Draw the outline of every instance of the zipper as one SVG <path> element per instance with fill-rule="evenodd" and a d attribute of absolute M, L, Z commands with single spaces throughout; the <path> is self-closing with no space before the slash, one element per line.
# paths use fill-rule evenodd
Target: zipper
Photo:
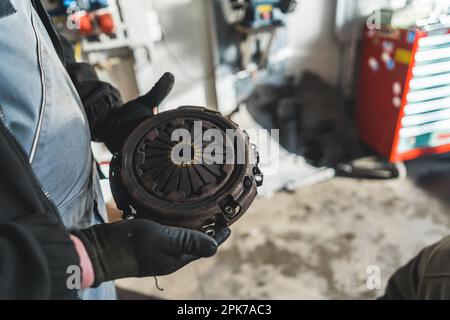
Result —
<path fill-rule="evenodd" d="M 41 95 L 42 93 L 42 99 L 38 121 L 35 134 L 33 141 L 29 159 L 30 164 L 33 162 L 40 136 L 45 108 L 46 102 L 46 98 L 45 71 L 43 66 L 42 55 L 42 47 L 41 40 L 38 35 L 37 29 L 35 23 L 35 18 L 32 11 L 31 13 L 31 22 L 37 43 L 37 49 L 39 68 L 41 76 L 42 90 Z"/>
<path fill-rule="evenodd" d="M 29 158 L 26 158 L 30 165 L 32 164 L 36 153 L 42 129 L 44 116 L 46 107 L 46 87 L 45 82 L 46 80 L 45 69 L 43 61 L 43 52 L 42 39 L 40 38 L 36 23 L 36 16 L 31 11 L 31 22 L 33 30 L 34 31 L 37 44 L 37 48 L 39 68 L 41 74 L 42 90 L 42 99 L 37 126 Z M 61 48 L 58 35 L 53 27 L 53 23 L 45 10 L 39 0 L 31 2 L 32 10 L 34 9 L 44 25 L 52 41 L 56 51 Z M 56 213 L 58 220 L 62 223 L 63 221 L 58 209 L 50 195 L 40 183 L 34 172 L 31 169 L 31 172 L 42 192 L 49 202 Z M 13 139 L 22 152 L 23 152 L 23 148 L 19 145 L 15 139 Z M 83 114 L 86 117 L 84 111 Z M 87 119 L 84 119 L 87 123 Z M 60 56 L 60 58 L 64 56 Z"/>
<path fill-rule="evenodd" d="M 43 97 L 37 126 L 34 139 L 33 141 L 29 159 L 30 163 L 32 163 L 34 159 L 38 145 L 41 131 L 42 129 L 43 117 L 45 112 L 46 98 L 45 72 L 42 57 L 42 40 L 39 36 L 36 24 L 35 18 L 32 11 L 31 16 L 31 21 L 38 47 L 38 62 L 41 75 L 42 89 L 42 97 Z M 31 6 L 35 8 L 36 12 L 43 23 L 46 30 L 50 37 L 57 54 L 64 66 L 64 57 L 60 40 L 53 23 L 47 12 L 42 6 L 41 2 L 39 0 L 35 1 L 32 1 Z M 80 106 L 85 122 L 89 123 L 84 110 Z"/>
<path fill-rule="evenodd" d="M 51 198 L 47 191 L 46 192 L 31 167 L 27 158 L 24 150 L 18 143 L 14 137 L 12 133 L 6 125 L 4 114 L 0 108 L 0 128 L 5 131 L 5 135 L 15 150 L 20 156 L 26 165 L 27 163 L 30 167 L 27 168 L 28 173 L 31 175 L 33 181 L 41 192 L 45 197 L 53 210 L 55 215 L 59 222 L 63 224 L 63 221 L 57 208 L 54 202 Z"/>
<path fill-rule="evenodd" d="M 4 125 L 6 128 L 6 122 L 1 106 L 0 107 L 0 120 Z"/>
<path fill-rule="evenodd" d="M 56 30 L 56 28 L 52 19 L 45 8 L 43 6 L 41 0 L 32 0 L 32 4 L 44 25 L 50 37 L 60 59 L 65 66 L 65 63 L 64 50 L 63 50 L 60 38 Z"/>
<path fill-rule="evenodd" d="M 37 179 L 37 178 L 33 171 L 32 170 L 32 175 L 33 177 L 37 182 L 38 187 L 42 190 L 41 191 L 44 195 L 50 204 L 59 222 L 64 225 L 64 223 L 56 206 L 56 205 L 52 199 L 49 194 L 42 186 Z"/>
<path fill-rule="evenodd" d="M 31 177 L 31 183 L 34 184 L 33 187 L 44 196 L 57 219 L 64 227 L 64 223 L 57 208 L 55 204 L 49 195 L 40 183 L 39 180 L 32 169 L 29 163 L 25 152 L 23 148 L 19 144 L 14 137 L 11 132 L 6 125 L 4 114 L 0 108 L 0 134 L 4 134 L 11 147 L 14 149 L 23 162 L 24 168 Z M 82 298 L 80 290 L 77 290 L 77 298 L 81 300 Z M 44 199 L 41 200 L 44 201 Z"/>

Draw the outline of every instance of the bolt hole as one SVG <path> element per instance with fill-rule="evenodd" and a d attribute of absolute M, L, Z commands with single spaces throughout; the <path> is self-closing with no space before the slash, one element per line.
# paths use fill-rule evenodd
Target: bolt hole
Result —
<path fill-rule="evenodd" d="M 230 206 L 226 206 L 224 210 L 226 214 L 232 214 L 234 213 L 234 209 Z"/>

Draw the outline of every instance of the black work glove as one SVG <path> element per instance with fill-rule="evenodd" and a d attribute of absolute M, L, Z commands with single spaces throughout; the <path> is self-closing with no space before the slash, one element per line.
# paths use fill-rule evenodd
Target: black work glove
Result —
<path fill-rule="evenodd" d="M 93 141 L 104 142 L 112 154 L 120 152 L 125 141 L 134 129 L 147 119 L 153 116 L 153 108 L 159 106 L 162 101 L 166 98 L 173 88 L 175 80 L 174 76 L 170 73 L 165 73 L 155 85 L 147 94 L 125 104 L 123 104 L 119 91 L 109 84 L 95 79 L 96 75 L 92 67 L 86 64 L 74 64 L 66 67 L 82 101 L 89 123 L 91 134 Z"/>
<path fill-rule="evenodd" d="M 125 141 L 134 129 L 138 127 L 143 122 L 154 115 L 153 108 L 158 107 L 161 103 L 169 94 L 172 90 L 175 80 L 173 74 L 169 73 L 165 73 L 155 85 L 147 94 L 129 102 L 119 108 L 112 109 L 101 123 L 98 124 L 95 130 L 96 137 L 101 141 L 103 141 L 111 152 L 115 153 L 120 151 Z"/>
<path fill-rule="evenodd" d="M 95 281 L 94 286 L 98 286 L 103 282 L 122 278 L 133 277 L 161 276 L 173 273 L 191 262 L 199 259 L 213 256 L 216 252 L 219 245 L 223 243 L 231 234 L 230 229 L 224 228 L 218 232 L 215 238 L 209 236 L 200 232 L 181 228 L 164 226 L 149 220 L 138 219 L 108 224 L 98 225 L 85 230 L 73 232 L 84 244 L 93 264 Z"/>
<path fill-rule="evenodd" d="M 123 104 L 119 91 L 108 83 L 100 81 L 94 67 L 85 63 L 77 63 L 74 58 L 74 53 L 73 48 L 68 40 L 61 36 L 67 71 L 80 97 L 86 113 L 90 128 L 92 140 L 98 142 L 104 142 L 108 148 L 112 153 L 116 153 L 120 151 L 125 141 L 134 129 L 150 117 L 153 116 L 153 108 L 158 107 L 161 103 L 169 94 L 174 86 L 175 79 L 172 73 L 165 73 L 155 85 L 147 94 L 125 104 Z"/>

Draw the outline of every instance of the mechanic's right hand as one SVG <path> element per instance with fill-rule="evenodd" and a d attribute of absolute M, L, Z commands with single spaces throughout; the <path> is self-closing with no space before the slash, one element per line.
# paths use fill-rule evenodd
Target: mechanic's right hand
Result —
<path fill-rule="evenodd" d="M 102 120 L 98 122 L 94 129 L 95 137 L 100 141 L 104 142 L 107 147 L 113 154 L 121 151 L 125 142 L 131 133 L 142 123 L 154 115 L 154 111 L 170 93 L 174 87 L 175 79 L 174 75 L 168 72 L 162 76 L 149 92 L 117 108 L 111 108 Z"/>
<path fill-rule="evenodd" d="M 149 220 L 137 219 L 109 224 L 98 225 L 84 230 L 73 232 L 83 243 L 91 260 L 94 271 L 94 286 L 98 286 L 103 282 L 122 278 L 133 277 L 161 276 L 173 273 L 191 262 L 201 258 L 211 257 L 216 253 L 218 246 L 224 242 L 231 234 L 230 229 L 224 228 L 218 232 L 215 239 L 201 232 L 180 228 L 164 226 Z"/>

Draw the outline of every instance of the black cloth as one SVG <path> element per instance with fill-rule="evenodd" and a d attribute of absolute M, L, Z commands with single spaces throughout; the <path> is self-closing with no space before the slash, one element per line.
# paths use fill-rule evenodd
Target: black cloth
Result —
<path fill-rule="evenodd" d="M 6 221 L 1 221 L 0 226 L 0 299 L 45 299 L 50 297 L 51 276 L 47 266 L 45 255 L 30 231 L 26 227 Z"/>
<path fill-rule="evenodd" d="M 10 15 L 16 12 L 15 8 L 12 5 L 10 1 L 3 1 L 1 2 L 0 3 L 0 18 L 2 18 Z"/>
<path fill-rule="evenodd" d="M 2 121 L 0 121 L 0 148 L 1 152 L 0 163 L 0 288 L 0 299 L 77 299 L 77 292 L 66 288 L 66 269 L 72 265 L 79 265 L 79 259 L 68 233 L 64 229 L 58 218 L 57 211 L 45 195 L 33 173 L 27 157 L 19 145 L 5 127 Z"/>
<path fill-rule="evenodd" d="M 57 210 L 46 196 L 33 172 L 25 153 L 4 125 L 0 114 L 0 261 L 0 299 L 78 299 L 77 291 L 69 290 L 66 284 L 67 276 L 66 271 L 69 266 L 79 265 L 79 258 L 68 233 L 64 228 L 59 218 Z M 48 16 L 39 0 L 33 0 L 32 4 L 46 27 L 60 58 L 64 62 L 61 44 Z M 11 4 L 7 0 L 0 8 L 4 9 Z M 6 13 L 10 11 L 1 10 Z"/>
<path fill-rule="evenodd" d="M 385 294 L 381 299 L 384 300 L 450 300 L 450 236 L 436 244 L 424 249 L 413 259 L 406 265 L 398 270 L 390 279 Z"/>

